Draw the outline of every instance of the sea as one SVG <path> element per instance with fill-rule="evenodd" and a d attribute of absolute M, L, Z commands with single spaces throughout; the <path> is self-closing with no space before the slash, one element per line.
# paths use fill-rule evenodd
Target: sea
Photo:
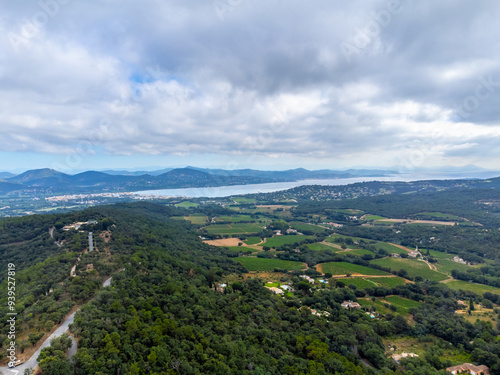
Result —
<path fill-rule="evenodd" d="M 421 174 L 414 173 L 410 174 L 402 174 L 380 177 L 364 177 L 329 179 L 309 179 L 286 182 L 224 186 L 210 187 L 166 189 L 141 191 L 133 192 L 138 195 L 163 198 L 172 197 L 201 198 L 215 198 L 239 195 L 262 193 L 268 193 L 286 190 L 299 186 L 312 185 L 337 186 L 352 184 L 360 182 L 381 181 L 410 181 L 433 180 L 460 179 L 478 179 L 496 177 L 495 172 L 485 172 L 483 173 L 466 174 L 464 173 L 439 173 L 433 174 L 429 173 Z"/>

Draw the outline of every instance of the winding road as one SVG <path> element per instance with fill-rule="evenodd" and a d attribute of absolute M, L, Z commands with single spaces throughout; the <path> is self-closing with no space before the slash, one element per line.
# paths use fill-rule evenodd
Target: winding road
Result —
<path fill-rule="evenodd" d="M 66 318 L 66 320 L 45 340 L 37 351 L 32 355 L 30 359 L 24 362 L 24 363 L 13 368 L 5 367 L 7 366 L 0 367 L 0 375 L 12 375 L 23 374 L 26 369 L 30 368 L 34 369 L 38 364 L 37 358 L 40 354 L 41 350 L 46 347 L 50 346 L 50 342 L 54 339 L 61 336 L 63 334 L 69 329 L 69 325 L 73 323 L 75 315 L 79 310 L 78 309 Z M 76 354 L 77 348 L 77 344 L 74 338 L 71 335 L 72 345 L 69 349 L 69 358 Z M 102 287 L 110 286 L 112 276 L 103 282 Z"/>

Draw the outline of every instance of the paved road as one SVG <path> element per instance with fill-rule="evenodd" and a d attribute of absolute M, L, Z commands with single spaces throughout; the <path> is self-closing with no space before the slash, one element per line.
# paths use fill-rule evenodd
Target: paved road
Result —
<path fill-rule="evenodd" d="M 34 369 L 38 363 L 37 359 L 40 354 L 41 350 L 46 347 L 50 346 L 51 340 L 60 336 L 68 330 L 69 324 L 72 324 L 74 321 L 74 317 L 76 312 L 75 312 L 69 316 L 53 334 L 49 336 L 37 351 L 33 354 L 31 358 L 24 363 L 18 366 L 13 369 L 6 367 L 0 367 L 0 372 L 4 375 L 8 375 L 23 374 L 25 369 L 30 368 L 30 367 Z M 73 345 L 70 349 L 70 357 L 76 352 L 76 341 L 71 337 Z"/>
<path fill-rule="evenodd" d="M 70 323 L 71 325 L 74 321 L 75 314 L 78 310 L 69 316 L 53 334 L 48 337 L 37 351 L 33 354 L 31 358 L 22 364 L 18 366 L 13 369 L 6 367 L 0 367 L 0 374 L 5 375 L 14 375 L 18 374 L 22 375 L 25 369 L 30 368 L 34 368 L 38 365 L 37 359 L 42 349 L 50 345 L 51 340 L 60 336 L 68 330 Z M 74 338 L 70 336 L 72 342 L 72 346 L 69 350 L 69 358 L 76 354 L 77 348 L 77 344 Z M 112 278 L 112 276 L 103 282 L 103 287 L 110 286 Z"/>

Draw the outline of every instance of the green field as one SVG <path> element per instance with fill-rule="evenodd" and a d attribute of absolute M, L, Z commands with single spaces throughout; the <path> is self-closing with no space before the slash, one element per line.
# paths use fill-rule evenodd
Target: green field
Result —
<path fill-rule="evenodd" d="M 210 225 L 204 228 L 209 234 L 216 235 L 216 234 L 220 235 L 229 234 L 229 235 L 236 234 L 245 234 L 258 233 L 262 231 L 261 227 L 255 224 L 222 224 L 220 225 Z"/>
<path fill-rule="evenodd" d="M 243 246 L 226 246 L 225 248 L 229 249 L 230 252 L 238 254 L 247 254 L 252 253 L 258 251 L 255 249 L 250 248 Z"/>
<path fill-rule="evenodd" d="M 369 221 L 374 221 L 387 219 L 387 218 L 376 215 L 367 215 L 363 217 L 364 220 Z"/>
<path fill-rule="evenodd" d="M 389 275 L 386 272 L 364 266 L 354 264 L 345 262 L 330 262 L 326 263 L 322 263 L 321 268 L 323 273 L 330 273 L 334 275 L 355 274 L 353 273 L 364 275 Z"/>
<path fill-rule="evenodd" d="M 363 278 L 355 277 L 356 278 L 351 278 L 339 279 L 337 280 L 343 282 L 346 286 L 354 285 L 359 289 L 363 289 L 377 286 L 378 285 L 374 283 L 367 280 Z"/>
<path fill-rule="evenodd" d="M 369 307 L 373 308 L 378 312 L 382 314 L 394 314 L 394 312 L 389 309 L 390 308 L 384 306 L 382 301 L 379 299 L 375 299 L 377 300 L 373 301 L 370 299 L 359 298 L 357 302 L 363 307 Z"/>
<path fill-rule="evenodd" d="M 311 236 L 299 235 L 283 235 L 281 236 L 276 236 L 271 238 L 267 238 L 265 243 L 258 245 L 260 246 L 277 247 L 281 246 L 285 244 L 293 244 L 293 243 L 302 241 L 306 239 L 310 239 L 315 238 Z"/>
<path fill-rule="evenodd" d="M 207 222 L 208 218 L 207 216 L 199 214 L 194 214 L 184 218 L 194 224 L 204 224 Z"/>
<path fill-rule="evenodd" d="M 298 270 L 306 268 L 304 264 L 300 262 L 289 261 L 285 260 L 275 259 L 260 258 L 254 257 L 239 257 L 234 259 L 236 261 L 240 263 L 249 271 L 272 271 L 275 269 Z"/>
<path fill-rule="evenodd" d="M 413 278 L 420 275 L 423 279 L 427 279 L 431 281 L 441 281 L 447 279 L 446 275 L 430 269 L 428 265 L 422 261 L 411 259 L 395 258 L 392 257 L 388 258 L 377 259 L 370 262 L 384 267 L 387 267 L 394 271 L 398 271 L 402 269 L 406 270 L 409 276 Z"/>
<path fill-rule="evenodd" d="M 299 231 L 299 232 L 308 231 L 315 233 L 323 233 L 323 232 L 328 229 L 319 226 L 305 223 L 297 222 L 290 222 L 290 227 Z"/>
<path fill-rule="evenodd" d="M 449 288 L 454 290 L 458 290 L 471 291 L 478 294 L 482 295 L 486 292 L 492 292 L 490 293 L 500 294 L 500 288 L 496 288 L 491 286 L 479 284 L 471 283 L 464 281 L 459 280 L 455 280 L 444 284 Z"/>
<path fill-rule="evenodd" d="M 383 287 L 387 287 L 392 288 L 399 285 L 404 285 L 406 281 L 402 278 L 398 277 L 387 277 L 385 278 L 366 278 L 366 280 L 370 281 L 379 285 Z"/>
<path fill-rule="evenodd" d="M 315 251 L 324 250 L 338 251 L 340 250 L 331 246 L 320 243 L 314 243 L 312 244 L 308 244 L 307 247 L 311 250 L 317 250 Z"/>
<path fill-rule="evenodd" d="M 359 256 L 366 255 L 366 254 L 371 255 L 373 256 L 374 254 L 373 252 L 365 249 L 356 249 L 358 250 L 354 250 L 341 252 L 341 254 L 346 254 L 344 255 L 351 254 L 355 254 Z"/>
<path fill-rule="evenodd" d="M 263 240 L 259 237 L 250 237 L 243 241 L 243 242 L 248 245 L 254 245 L 259 243 Z"/>
<path fill-rule="evenodd" d="M 184 202 L 179 203 L 174 206 L 178 207 L 187 208 L 198 207 L 199 205 L 200 204 L 188 201 L 184 201 Z"/>
<path fill-rule="evenodd" d="M 214 218 L 215 222 L 219 221 L 237 223 L 244 221 L 249 222 L 249 221 L 254 222 L 259 219 L 253 219 L 250 215 L 241 214 L 243 215 L 233 215 L 229 216 L 227 215 L 221 216 Z"/>
<path fill-rule="evenodd" d="M 455 269 L 462 272 L 466 272 L 468 270 L 472 268 L 472 267 L 467 265 L 458 263 L 451 260 L 445 259 L 440 259 L 437 261 L 439 262 L 434 264 L 438 270 L 438 271 L 443 272 L 447 274 L 451 274 L 451 271 Z"/>
<path fill-rule="evenodd" d="M 441 213 L 437 212 L 423 212 L 413 215 L 413 216 L 419 219 L 428 220 L 437 219 L 441 221 L 459 221 L 459 222 L 464 220 L 463 218 L 450 214 Z"/>
<path fill-rule="evenodd" d="M 234 201 L 240 204 L 252 204 L 256 203 L 256 199 L 252 198 L 238 197 L 234 197 L 233 200 Z"/>
<path fill-rule="evenodd" d="M 402 315 L 406 315 L 409 313 L 409 309 L 419 307 L 420 303 L 419 302 L 400 297 L 401 296 L 390 296 L 383 298 L 389 303 L 397 307 L 397 313 L 399 313 Z"/>
<path fill-rule="evenodd" d="M 391 244 L 384 242 L 380 242 L 375 245 L 375 247 L 378 249 L 382 249 L 386 250 L 389 254 L 397 253 L 398 254 L 407 254 L 409 253 L 405 250 Z"/>

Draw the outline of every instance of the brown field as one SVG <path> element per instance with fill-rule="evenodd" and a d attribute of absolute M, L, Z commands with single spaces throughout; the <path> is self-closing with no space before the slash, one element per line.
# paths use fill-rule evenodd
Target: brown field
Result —
<path fill-rule="evenodd" d="M 240 239 L 236 238 L 226 238 L 228 239 L 208 240 L 202 241 L 205 243 L 216 246 L 238 246 L 238 243 L 242 242 Z"/>

